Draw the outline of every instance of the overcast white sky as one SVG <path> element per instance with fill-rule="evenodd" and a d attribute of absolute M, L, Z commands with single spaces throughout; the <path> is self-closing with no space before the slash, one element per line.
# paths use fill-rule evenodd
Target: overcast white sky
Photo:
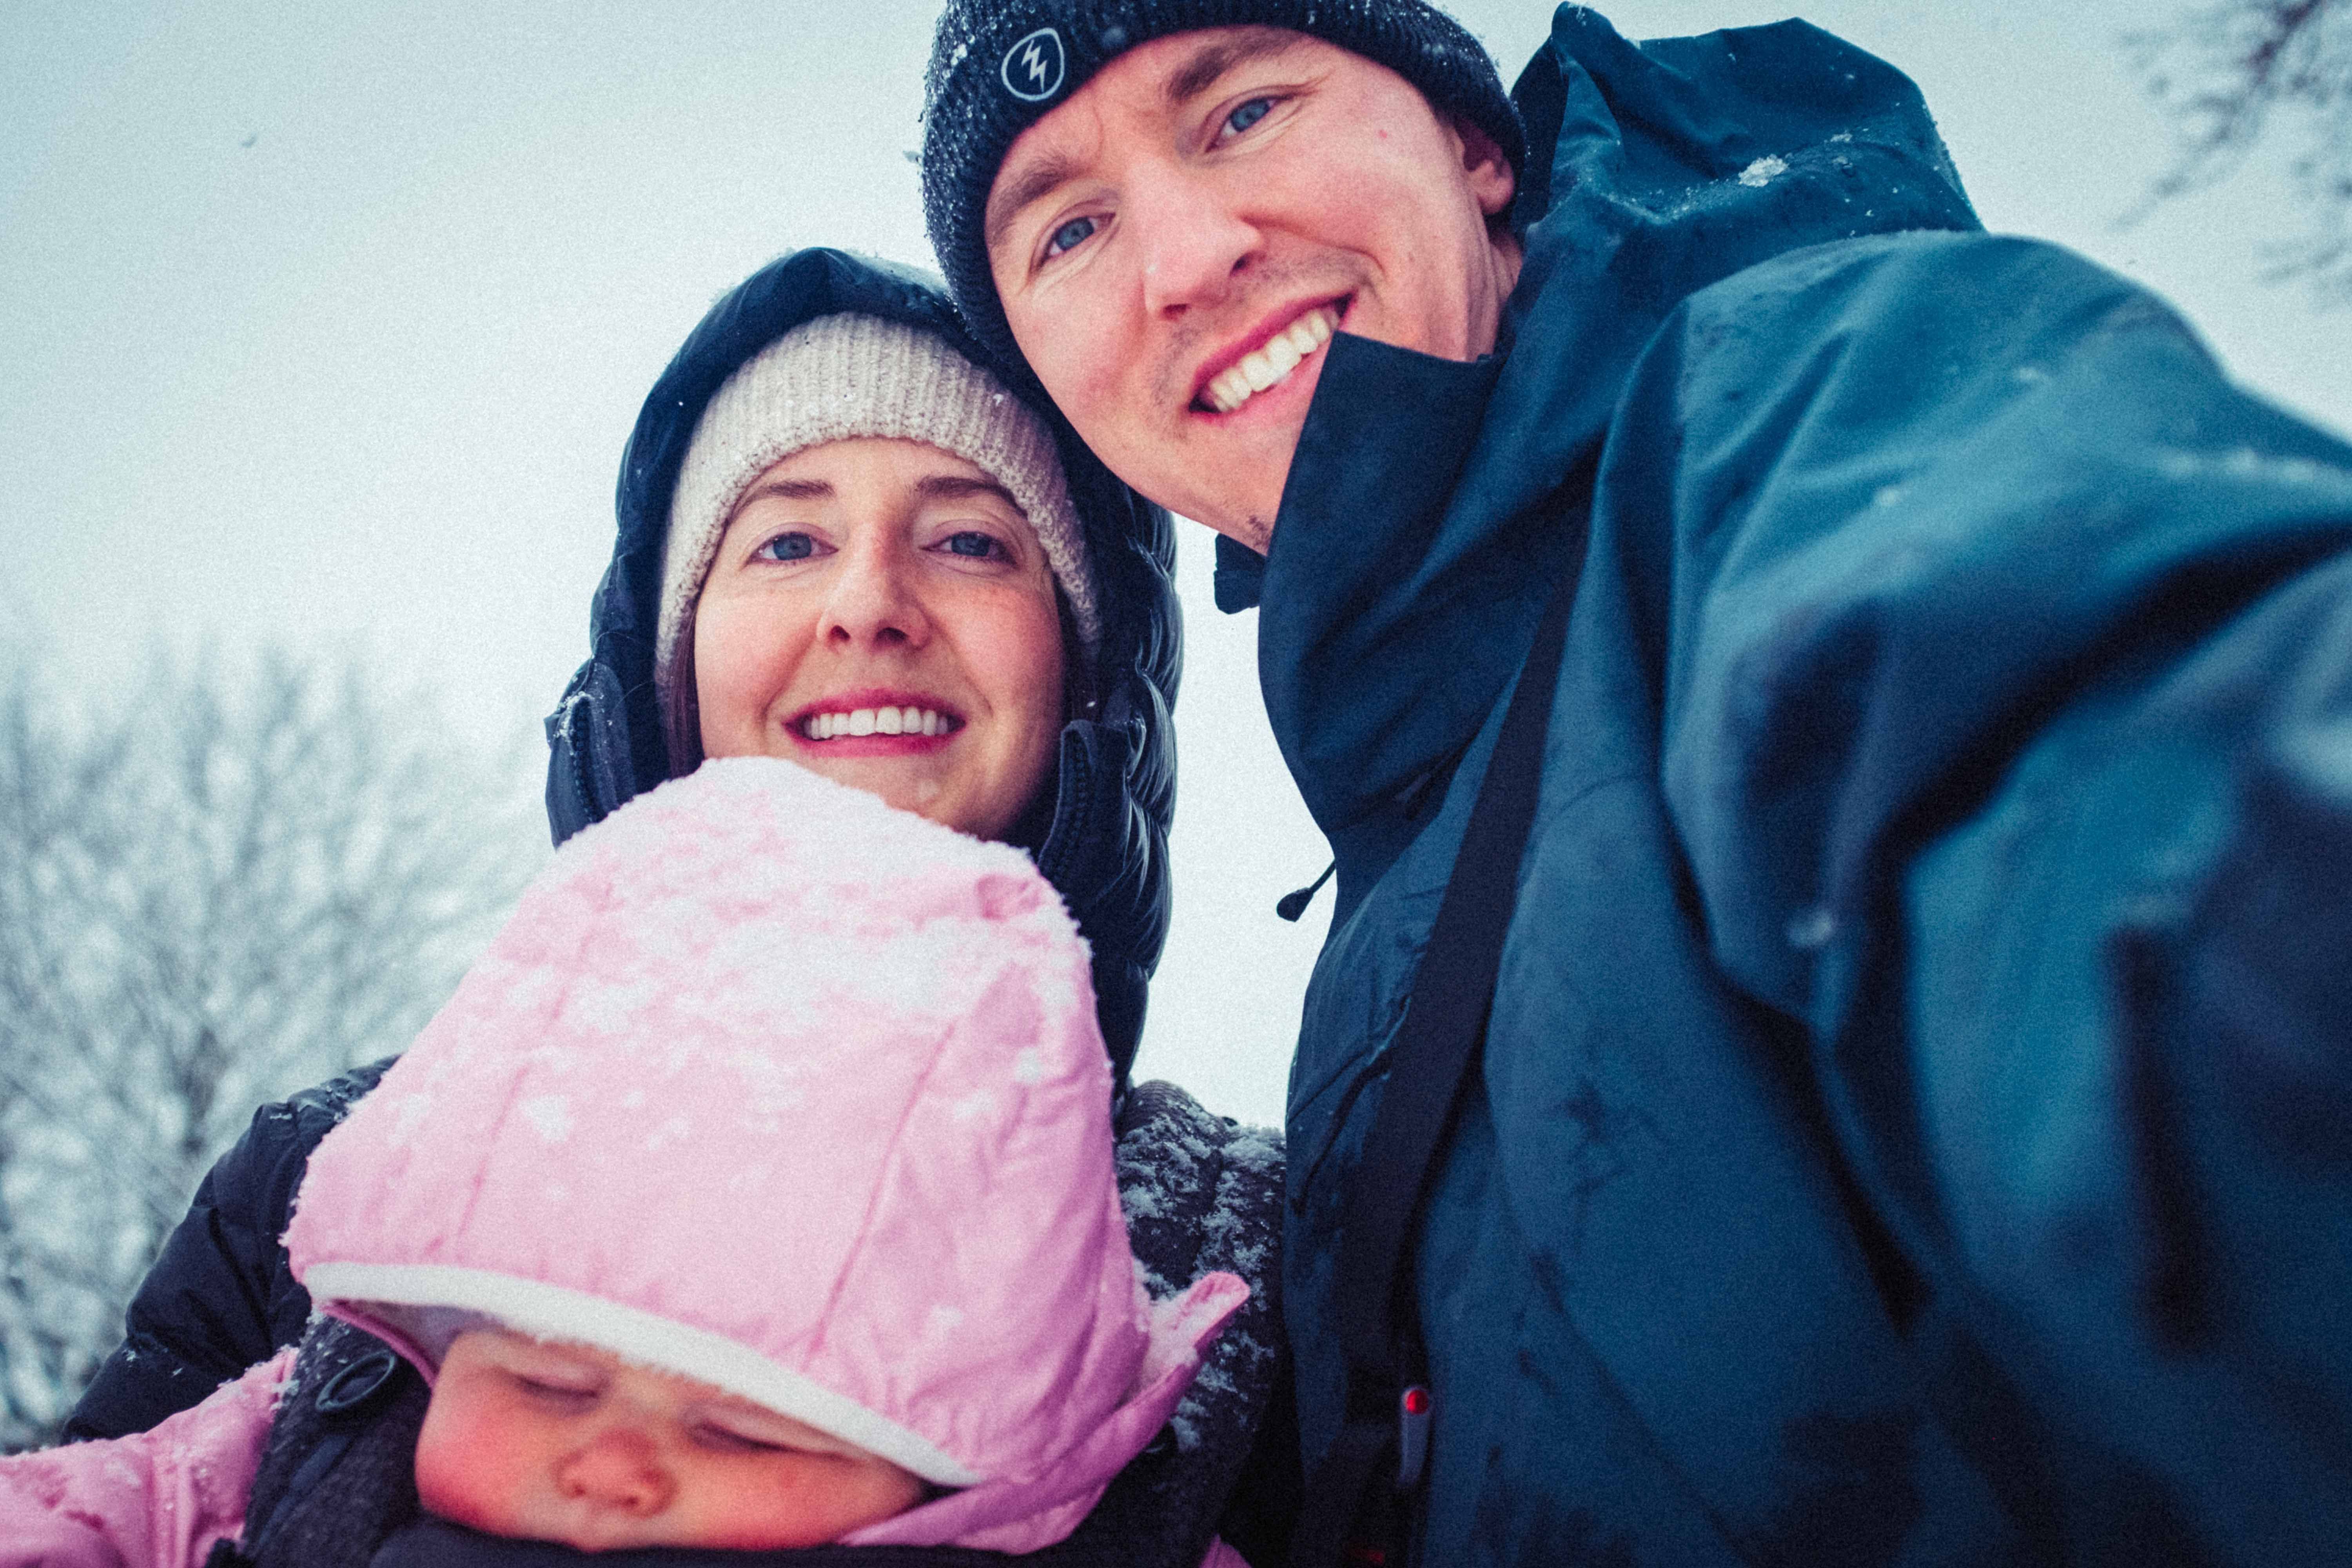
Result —
<path fill-rule="evenodd" d="M 620 448 L 646 388 L 712 298 L 782 249 L 829 242 L 929 265 L 910 162 L 933 0 L 680 0 L 662 5 L 568 0 L 315 5 L 11 0 L 0 73 L 0 616 L 95 692 L 130 692 L 153 639 L 355 648 L 437 691 L 457 719 L 487 737 L 545 710 L 585 650 L 585 607 L 610 546 L 610 495 Z M 2173 0 L 1875 4 L 1841 0 L 1802 13 L 1902 66 L 1922 83 L 1988 226 L 2060 239 L 2151 285 L 2187 310 L 2242 380 L 2340 430 L 2352 425 L 2352 313 L 2317 314 L 2297 292 L 2261 286 L 2259 243 L 2292 232 L 2275 169 L 2261 168 L 2124 233 L 2113 226 L 2165 159 L 2165 132 L 2131 85 L 2119 38 L 2175 15 Z M 1277 1121 L 1298 1001 L 1329 899 L 1297 928 L 1274 918 L 1274 900 L 1321 869 L 1326 854 L 1283 773 L 1255 693 L 1253 617 L 1220 617 L 1209 605 L 1207 534 L 1187 527 L 1181 572 L 1188 615 L 1176 858 L 1178 924 L 1157 985 L 1142 1069 L 1180 1079 L 1222 1110 Z M 1745 0 L 1650 0 L 1601 8 L 1635 37 L 1778 20 L 1786 5 Z M 1454 6 L 1514 78 L 1549 23 L 1536 0 L 1483 0 Z"/>

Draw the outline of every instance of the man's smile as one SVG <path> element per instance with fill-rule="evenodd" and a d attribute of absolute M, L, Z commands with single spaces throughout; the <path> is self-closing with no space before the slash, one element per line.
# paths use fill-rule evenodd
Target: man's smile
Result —
<path fill-rule="evenodd" d="M 1311 306 L 1214 356 L 1204 367 L 1192 406 L 1202 413 L 1230 414 L 1242 407 L 1257 393 L 1286 382 L 1300 363 L 1324 347 L 1337 330 L 1351 300 L 1343 297 Z"/>

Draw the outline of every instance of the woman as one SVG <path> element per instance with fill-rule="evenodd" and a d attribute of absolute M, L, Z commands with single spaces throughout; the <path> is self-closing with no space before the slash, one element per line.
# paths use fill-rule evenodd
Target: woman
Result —
<path fill-rule="evenodd" d="M 1280 1561 L 1294 1468 L 1272 1262 L 1279 1153 L 1165 1085 L 1126 1086 L 1167 917 L 1166 840 L 1173 786 L 1167 710 L 1179 658 L 1168 520 L 1102 470 L 1033 389 L 995 379 L 934 285 L 919 275 L 823 249 L 773 262 L 714 306 L 649 394 L 623 460 L 616 548 L 592 609 L 592 652 L 550 721 L 549 816 L 557 840 L 712 754 L 775 753 L 963 830 L 1029 848 L 1089 941 L 1100 1021 L 1118 1090 L 1118 1159 L 1139 1259 L 1167 1282 L 1231 1265 L 1255 1289 L 1179 1421 L 1186 1441 L 1156 1446 L 1124 1474 L 1099 1508 L 1110 1540 L 1166 1539 L 1174 1562 L 1216 1529 L 1254 1561 Z M 373 1064 L 260 1111 L 244 1139 L 217 1163 L 129 1310 L 127 1340 L 101 1369 L 67 1428 L 77 1438 L 142 1430 L 302 1336 L 310 1308 L 278 1246 L 309 1152 L 389 1063 Z M 1233 1511 L 1223 1505 L 1245 1468 L 1253 1489 Z M 1074 1563 L 1091 1550 L 1085 1526 L 1062 1549 Z M 321 1375 L 353 1346 L 318 1345 Z M 257 1500 L 291 1484 L 265 1467 Z"/>

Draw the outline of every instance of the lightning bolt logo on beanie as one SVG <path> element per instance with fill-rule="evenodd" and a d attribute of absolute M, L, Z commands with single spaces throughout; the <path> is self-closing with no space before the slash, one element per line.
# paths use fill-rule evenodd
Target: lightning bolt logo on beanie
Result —
<path fill-rule="evenodd" d="M 1059 34 L 1053 27 L 1040 27 L 1023 37 L 1006 52 L 1000 73 L 1007 90 L 1024 103 L 1042 103 L 1058 94 L 1066 73 L 1066 59 Z"/>
<path fill-rule="evenodd" d="M 1113 1172 L 1109 1068 L 1096 1024 L 1086 947 L 1053 890 L 1019 850 L 968 838 L 778 760 L 717 760 L 634 801 L 569 841 L 415 1045 L 312 1156 L 287 1243 L 295 1271 L 322 1308 L 384 1337 L 431 1374 L 436 1323 L 474 1313 L 542 1337 L 577 1341 L 710 1384 L 834 1433 L 954 1492 L 845 1537 L 845 1542 L 1032 1551 L 1065 1537 L 1165 1421 L 1246 1286 L 1221 1273 L 1156 1302 L 1139 1285 Z"/>

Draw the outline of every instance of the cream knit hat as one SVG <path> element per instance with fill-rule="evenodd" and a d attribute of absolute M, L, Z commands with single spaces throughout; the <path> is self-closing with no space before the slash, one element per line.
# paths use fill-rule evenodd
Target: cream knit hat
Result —
<path fill-rule="evenodd" d="M 1069 496 L 1052 435 L 1044 423 L 994 377 L 929 331 L 873 316 L 842 312 L 803 322 L 740 366 L 712 397 L 698 422 L 676 483 L 665 547 L 655 670 L 673 772 L 682 773 L 701 762 L 698 718 L 693 698 L 691 627 L 696 605 L 735 503 L 758 475 L 796 451 L 844 438 L 890 437 L 921 441 L 972 463 L 1005 487 L 1029 522 L 1087 649 L 1100 638 L 1100 620 L 1080 524 Z"/>

